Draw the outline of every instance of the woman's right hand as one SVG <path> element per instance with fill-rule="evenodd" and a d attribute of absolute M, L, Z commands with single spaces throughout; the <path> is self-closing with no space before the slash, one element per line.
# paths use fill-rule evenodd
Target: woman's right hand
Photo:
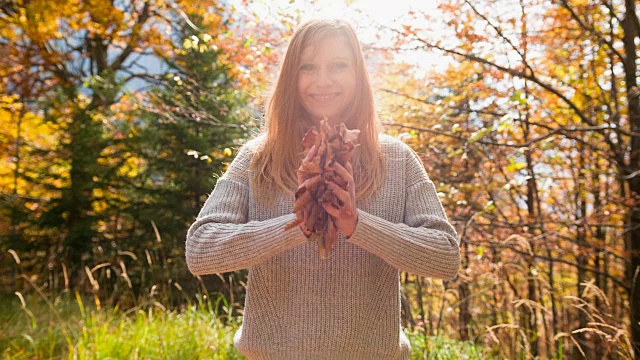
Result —
<path fill-rule="evenodd" d="M 301 230 L 306 237 L 310 237 L 312 233 L 311 229 L 308 229 L 304 220 L 306 217 L 306 213 L 308 209 L 308 204 L 312 201 L 311 192 L 307 190 L 299 198 L 294 201 L 294 208 L 299 210 L 295 211 L 297 219 L 302 222 L 300 222 L 299 226 Z M 310 189 L 313 185 L 321 180 L 321 173 L 315 176 L 304 180 L 305 173 L 299 168 L 297 172 L 298 184 L 298 190 L 304 183 L 307 189 Z M 302 163 L 311 161 L 317 153 L 316 145 L 313 145 L 310 149 Z"/>

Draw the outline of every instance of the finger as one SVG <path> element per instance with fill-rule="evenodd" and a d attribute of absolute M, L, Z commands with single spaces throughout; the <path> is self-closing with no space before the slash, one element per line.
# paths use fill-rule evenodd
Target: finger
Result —
<path fill-rule="evenodd" d="M 304 180 L 304 172 L 299 169 L 298 169 L 296 173 L 297 177 L 298 184 L 301 184 Z"/>
<path fill-rule="evenodd" d="M 302 207 L 299 209 L 294 210 L 296 211 L 292 211 L 295 213 L 298 220 L 304 220 L 306 216 L 306 207 Z"/>
<path fill-rule="evenodd" d="M 294 205 L 293 212 L 297 212 L 305 207 L 312 199 L 312 197 L 310 191 L 306 191 L 295 201 Z"/>
<path fill-rule="evenodd" d="M 316 155 L 317 151 L 316 145 L 314 144 L 309 150 L 304 160 L 305 161 L 310 161 Z"/>
<path fill-rule="evenodd" d="M 307 154 L 303 160 L 302 159 L 302 163 L 305 163 L 311 161 L 316 154 L 317 153 L 316 149 L 316 145 L 314 144 L 309 150 Z M 302 172 L 300 168 L 298 168 L 297 173 L 298 182 L 299 184 L 303 182 L 304 180 L 303 176 L 305 172 Z"/>
<path fill-rule="evenodd" d="M 299 227 L 305 236 L 308 237 L 311 235 L 311 230 L 307 228 L 306 224 L 304 220 L 308 215 L 307 212 L 308 212 L 306 208 L 304 208 L 300 210 L 295 214 L 300 214 L 300 222 Z"/>
<path fill-rule="evenodd" d="M 296 222 L 301 230 L 304 230 L 305 225 L 304 224 L 304 219 L 302 218 L 298 218 L 296 221 Z"/>
<path fill-rule="evenodd" d="M 284 229 L 286 231 L 296 226 L 297 225 L 299 225 L 304 222 L 304 220 L 297 212 L 295 221 L 286 225 Z"/>
<path fill-rule="evenodd" d="M 353 175 L 353 169 L 351 163 L 352 162 L 347 162 L 345 166 L 346 170 L 352 175 Z"/>
<path fill-rule="evenodd" d="M 335 161 L 334 165 L 337 173 L 346 181 L 349 188 L 350 188 L 353 183 L 353 178 L 351 174 L 339 163 Z"/>
<path fill-rule="evenodd" d="M 322 174 L 318 174 L 305 180 L 302 179 L 300 174 L 298 177 L 299 179 L 299 184 L 297 190 L 296 188 L 296 192 L 301 191 L 301 189 L 305 188 L 308 190 L 322 180 Z"/>
<path fill-rule="evenodd" d="M 312 232 L 312 231 L 308 229 L 304 223 L 303 221 L 299 226 L 300 229 L 303 234 L 307 237 L 311 236 Z"/>
<path fill-rule="evenodd" d="M 304 181 L 304 186 L 308 189 L 309 189 L 319 182 L 322 178 L 322 174 L 318 174 Z"/>
<path fill-rule="evenodd" d="M 299 168 L 296 172 L 298 183 L 298 189 L 302 187 L 302 184 L 307 180 L 311 179 L 315 176 L 317 176 L 321 174 L 317 174 L 313 176 L 310 175 L 313 174 L 309 172 L 302 169 L 303 168 Z"/>
<path fill-rule="evenodd" d="M 346 205 L 347 204 L 351 204 L 352 203 L 351 196 L 347 191 L 343 189 L 333 182 L 331 181 L 327 181 L 327 185 L 330 190 Z M 351 209 L 351 205 L 350 205 L 346 207 Z"/>
<path fill-rule="evenodd" d="M 324 210 L 332 216 L 337 218 L 338 217 L 340 216 L 341 210 L 338 208 L 328 203 L 323 203 L 321 204 Z"/>

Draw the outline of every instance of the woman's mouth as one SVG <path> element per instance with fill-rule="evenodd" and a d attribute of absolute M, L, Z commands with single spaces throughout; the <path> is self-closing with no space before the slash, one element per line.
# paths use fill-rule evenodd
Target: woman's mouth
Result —
<path fill-rule="evenodd" d="M 330 94 L 311 94 L 310 96 L 315 102 L 322 103 L 326 103 L 331 101 L 340 95 L 340 93 L 332 93 Z"/>

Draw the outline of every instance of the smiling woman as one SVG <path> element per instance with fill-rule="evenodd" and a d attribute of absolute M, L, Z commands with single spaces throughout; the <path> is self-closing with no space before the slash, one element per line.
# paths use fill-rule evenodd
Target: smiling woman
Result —
<path fill-rule="evenodd" d="M 265 114 L 266 125 L 260 135 L 245 144 L 216 184 L 186 236 L 186 264 L 194 275 L 221 273 L 249 268 L 242 325 L 233 338 L 237 350 L 249 359 L 320 359 L 327 360 L 352 359 L 407 360 L 411 346 L 401 327 L 399 271 L 449 280 L 457 276 L 460 260 L 459 240 L 455 228 L 449 223 L 435 188 L 418 155 L 399 139 L 379 133 L 379 121 L 374 109 L 372 91 L 361 47 L 351 23 L 338 19 L 314 19 L 302 24 L 295 32 L 290 42 Z M 336 175 L 346 187 L 328 186 L 342 205 L 323 208 L 336 221 L 339 237 L 328 257 L 320 259 L 317 245 L 309 241 L 302 227 L 287 227 L 298 218 L 294 212 L 295 190 L 306 183 L 296 176 L 303 160 L 301 141 L 308 130 L 319 122 L 326 115 L 331 123 L 359 130 L 358 143 L 345 166 L 336 166 Z"/>

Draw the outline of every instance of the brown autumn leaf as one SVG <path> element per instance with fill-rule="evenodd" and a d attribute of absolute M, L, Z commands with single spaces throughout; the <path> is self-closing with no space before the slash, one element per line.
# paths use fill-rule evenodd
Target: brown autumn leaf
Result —
<path fill-rule="evenodd" d="M 304 217 L 289 224 L 285 227 L 285 231 L 290 229 L 303 222 L 306 229 L 312 232 L 311 236 L 317 239 L 320 257 L 324 260 L 338 239 L 338 234 L 334 219 L 324 209 L 321 204 L 326 202 L 338 207 L 344 204 L 326 186 L 327 179 L 346 189 L 347 182 L 335 172 L 333 165 L 336 161 L 344 167 L 351 159 L 354 148 L 360 144 L 354 143 L 358 138 L 361 131 L 357 129 L 349 130 L 343 122 L 333 127 L 329 126 L 327 117 L 320 121 L 319 127 L 313 126 L 307 131 L 301 142 L 306 155 L 315 144 L 318 150 L 316 156 L 309 161 L 303 161 L 299 168 L 303 175 L 304 180 L 320 176 L 320 181 L 315 181 L 310 184 L 301 183 L 295 193 L 296 200 L 304 196 L 311 198 L 303 212 Z M 299 212 L 300 208 L 294 208 L 294 212 Z"/>

